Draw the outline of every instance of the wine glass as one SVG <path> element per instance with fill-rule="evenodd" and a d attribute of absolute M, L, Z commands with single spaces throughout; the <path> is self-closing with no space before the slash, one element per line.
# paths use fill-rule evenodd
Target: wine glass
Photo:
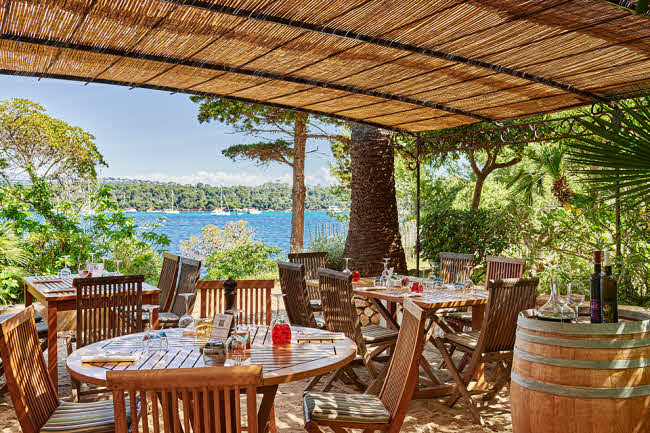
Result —
<path fill-rule="evenodd" d="M 465 267 L 467 272 L 466 277 L 466 278 L 463 283 L 463 288 L 471 292 L 473 291 L 474 285 L 473 281 L 471 278 L 471 274 L 473 269 L 473 265 L 468 265 Z"/>
<path fill-rule="evenodd" d="M 586 290 L 581 290 L 578 286 L 578 282 L 570 282 L 567 286 L 567 302 L 569 306 L 575 310 L 577 316 L 579 316 L 579 306 L 584 302 L 586 295 Z"/>
<path fill-rule="evenodd" d="M 114 275 L 118 276 L 121 275 L 119 268 L 119 264 L 123 261 L 122 260 L 114 259 L 114 263 L 116 264 L 116 272 L 115 270 Z"/>
<path fill-rule="evenodd" d="M 194 326 L 194 319 L 191 314 L 191 301 L 194 295 L 193 293 L 183 293 L 179 295 L 185 297 L 185 314 L 179 318 L 178 325 L 179 328 L 190 328 Z"/>
<path fill-rule="evenodd" d="M 65 277 L 70 276 L 72 272 L 68 266 L 67 261 L 70 256 L 69 255 L 65 255 L 63 256 L 64 262 L 64 267 L 58 271 L 58 276 L 61 277 Z"/>
<path fill-rule="evenodd" d="M 390 260 L 390 258 L 383 258 L 384 262 L 384 267 L 383 272 L 385 275 L 388 271 L 388 268 Z"/>
<path fill-rule="evenodd" d="M 352 258 L 347 257 L 345 259 L 344 257 L 345 263 L 345 268 L 342 272 L 350 275 L 351 271 L 349 268 L 349 260 Z"/>
<path fill-rule="evenodd" d="M 430 272 L 428 278 L 430 280 L 435 280 L 436 278 L 435 272 L 435 268 L 437 264 L 437 262 L 435 262 L 431 261 L 430 263 L 429 261 L 430 268 Z"/>
<path fill-rule="evenodd" d="M 240 320 L 243 314 L 247 311 L 243 309 L 236 309 L 232 311 L 234 316 L 234 332 L 235 332 L 243 336 L 246 343 L 246 349 L 250 349 L 251 341 L 250 330 L 249 332 L 248 326 L 242 324 Z"/>
<path fill-rule="evenodd" d="M 94 259 L 95 253 L 91 252 L 90 254 L 89 252 L 90 258 L 90 263 L 94 263 Z"/>
<path fill-rule="evenodd" d="M 291 340 L 291 329 L 284 313 L 280 309 L 280 303 L 285 294 L 273 294 L 276 300 L 276 313 L 271 325 L 272 340 L 273 344 L 283 345 L 285 344 L 289 344 Z"/>

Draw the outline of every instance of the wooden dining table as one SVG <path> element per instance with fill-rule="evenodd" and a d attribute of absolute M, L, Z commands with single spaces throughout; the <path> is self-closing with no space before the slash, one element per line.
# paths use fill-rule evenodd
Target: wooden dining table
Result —
<path fill-rule="evenodd" d="M 261 365 L 263 372 L 262 384 L 257 390 L 263 396 L 258 412 L 258 432 L 267 431 L 278 385 L 322 375 L 337 370 L 351 362 L 355 358 L 357 350 L 356 345 L 350 338 L 334 339 L 321 339 L 326 331 L 291 326 L 292 336 L 291 343 L 286 345 L 273 345 L 270 330 L 267 326 L 251 325 L 249 329 L 251 333 L 251 349 L 235 358 L 244 365 Z M 192 368 L 212 366 L 216 358 L 202 355 L 202 348 L 208 337 L 183 336 L 183 329 L 174 328 L 165 330 L 168 341 L 168 350 L 144 351 L 142 343 L 143 333 L 133 334 L 102 341 L 78 349 L 67 358 L 66 366 L 70 376 L 82 382 L 103 386 L 106 386 L 106 372 L 113 370 L 138 370 Z M 136 353 L 141 354 L 137 362 L 90 363 L 82 363 L 82 356 L 103 353 L 109 351 Z M 309 336 L 321 337 L 316 340 Z"/>
<path fill-rule="evenodd" d="M 50 276 L 35 276 L 23 277 L 24 289 L 25 307 L 31 306 L 34 299 L 44 305 L 47 309 L 48 337 L 48 370 L 56 389 L 58 389 L 58 379 L 57 312 L 62 311 L 76 311 L 76 290 L 73 286 L 73 279 L 80 276 L 74 274 L 66 277 Z M 143 304 L 159 305 L 160 289 L 143 282 L 142 288 Z"/>
<path fill-rule="evenodd" d="M 388 326 L 398 330 L 400 326 L 397 319 L 397 306 L 403 304 L 406 299 L 410 299 L 418 306 L 424 310 L 429 320 L 426 326 L 426 341 L 433 343 L 433 333 L 436 325 L 446 332 L 454 332 L 444 320 L 444 315 L 439 314 L 446 309 L 465 307 L 471 307 L 472 313 L 472 329 L 480 329 L 483 323 L 488 296 L 488 292 L 481 286 L 476 286 L 472 291 L 461 289 L 446 288 L 429 291 L 420 294 L 412 293 L 408 289 L 396 288 L 375 288 L 371 286 L 363 287 L 360 283 L 354 290 L 355 295 L 369 299 L 385 320 Z M 451 394 L 456 386 L 452 384 L 446 384 L 441 380 L 433 367 L 422 357 L 421 366 L 428 378 L 426 385 L 422 380 L 415 393 L 414 398 L 438 397 Z M 386 302 L 386 307 L 382 301 Z"/>

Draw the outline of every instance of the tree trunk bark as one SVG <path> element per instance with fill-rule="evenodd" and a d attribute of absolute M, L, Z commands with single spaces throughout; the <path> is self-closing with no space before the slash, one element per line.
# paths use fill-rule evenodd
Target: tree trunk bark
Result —
<path fill-rule="evenodd" d="M 303 248 L 304 234 L 304 216 L 306 192 L 304 166 L 305 162 L 306 142 L 307 130 L 306 121 L 306 117 L 301 116 L 296 119 L 294 126 L 294 146 L 293 169 L 292 202 L 292 216 L 291 227 L 290 250 L 292 253 L 301 252 Z"/>
<path fill-rule="evenodd" d="M 350 268 L 359 271 L 366 276 L 379 275 L 383 269 L 382 258 L 391 257 L 390 267 L 395 267 L 395 271 L 404 274 L 408 271 L 400 234 L 394 176 L 394 151 L 391 139 L 392 132 L 360 124 L 351 123 L 351 203 L 349 228 L 345 249 L 345 257 L 351 257 Z"/>
<path fill-rule="evenodd" d="M 475 172 L 476 176 L 475 187 L 473 195 L 472 203 L 471 208 L 474 209 L 478 209 L 480 202 L 482 191 L 483 186 L 487 175 L 484 175 L 476 173 Z"/>

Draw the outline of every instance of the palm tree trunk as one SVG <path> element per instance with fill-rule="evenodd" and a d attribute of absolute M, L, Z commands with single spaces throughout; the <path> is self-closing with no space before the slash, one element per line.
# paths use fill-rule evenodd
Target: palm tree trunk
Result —
<path fill-rule="evenodd" d="M 349 228 L 345 249 L 345 257 L 351 257 L 350 267 L 367 276 L 379 275 L 383 269 L 382 258 L 391 257 L 390 267 L 394 266 L 396 271 L 402 274 L 407 272 L 406 260 L 400 236 L 394 173 L 394 151 L 392 141 L 392 132 L 351 122 L 351 203 Z"/>
<path fill-rule="evenodd" d="M 299 117 L 295 120 L 294 127 L 294 145 L 293 170 L 292 201 L 292 216 L 291 227 L 290 250 L 293 253 L 302 251 L 304 239 L 304 216 L 306 191 L 304 170 L 307 134 L 306 119 L 303 117 Z"/>

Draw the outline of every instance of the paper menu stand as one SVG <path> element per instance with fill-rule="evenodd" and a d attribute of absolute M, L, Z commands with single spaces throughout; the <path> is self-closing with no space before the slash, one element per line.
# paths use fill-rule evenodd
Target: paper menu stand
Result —
<path fill-rule="evenodd" d="M 230 329 L 233 318 L 233 316 L 229 314 L 215 314 L 213 321 L 213 324 L 210 335 L 210 340 L 220 340 L 224 342 L 228 339 Z"/>
<path fill-rule="evenodd" d="M 88 271 L 92 276 L 93 277 L 100 277 L 103 275 L 104 271 L 104 264 L 102 263 L 89 263 L 88 266 Z"/>

